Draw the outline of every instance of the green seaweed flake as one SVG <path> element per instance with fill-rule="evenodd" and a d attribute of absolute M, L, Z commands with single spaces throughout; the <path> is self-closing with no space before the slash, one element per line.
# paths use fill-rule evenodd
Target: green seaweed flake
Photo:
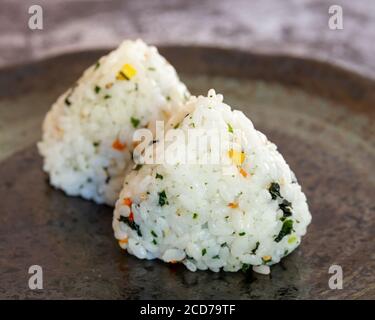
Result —
<path fill-rule="evenodd" d="M 280 192 L 280 185 L 278 183 L 274 182 L 272 182 L 268 190 L 271 195 L 272 199 L 275 200 L 278 198 L 276 197 L 281 197 Z"/>
<path fill-rule="evenodd" d="M 159 197 L 159 205 L 161 206 L 168 205 L 169 203 L 167 199 L 167 196 L 165 190 L 162 190 L 164 191 L 158 193 Z"/>
<path fill-rule="evenodd" d="M 141 238 L 142 234 L 139 225 L 132 220 L 128 218 L 130 217 L 120 216 L 119 221 L 124 223 L 128 225 L 129 227 L 137 232 L 138 236 L 140 236 Z"/>
<path fill-rule="evenodd" d="M 289 219 L 284 221 L 281 229 L 278 235 L 275 239 L 275 242 L 280 242 L 284 237 L 292 232 L 293 228 L 293 220 L 292 220 Z"/>

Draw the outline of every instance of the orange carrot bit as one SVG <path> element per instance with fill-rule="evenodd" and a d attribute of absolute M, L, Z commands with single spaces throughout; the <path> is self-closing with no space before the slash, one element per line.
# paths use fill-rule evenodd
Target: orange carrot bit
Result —
<path fill-rule="evenodd" d="M 248 173 L 242 168 L 240 168 L 239 171 L 240 172 L 242 176 L 246 178 L 248 175 Z"/>
<path fill-rule="evenodd" d="M 124 198 L 123 203 L 125 205 L 130 207 L 132 205 L 132 201 L 131 198 Z"/>
<path fill-rule="evenodd" d="M 134 216 L 133 212 L 130 212 L 130 214 L 128 218 L 129 221 L 132 222 L 134 221 Z"/>
<path fill-rule="evenodd" d="M 133 148 L 137 147 L 141 142 L 142 141 L 134 141 L 132 144 Z"/>
<path fill-rule="evenodd" d="M 229 207 L 233 209 L 238 208 L 239 204 L 238 206 L 238 203 L 229 203 L 228 206 Z"/>
<path fill-rule="evenodd" d="M 126 144 L 121 143 L 121 142 L 118 138 L 113 142 L 112 147 L 114 149 L 120 151 L 124 150 L 126 148 Z"/>
<path fill-rule="evenodd" d="M 170 261 L 169 262 L 169 263 L 174 264 L 176 264 L 180 262 L 176 260 L 172 260 Z"/>
<path fill-rule="evenodd" d="M 124 237 L 126 238 L 119 240 L 119 244 L 127 244 L 128 242 L 128 237 Z"/>

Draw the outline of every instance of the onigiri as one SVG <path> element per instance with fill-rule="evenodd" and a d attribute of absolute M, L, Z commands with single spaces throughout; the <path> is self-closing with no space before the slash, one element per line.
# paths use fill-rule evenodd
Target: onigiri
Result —
<path fill-rule="evenodd" d="M 124 41 L 120 46 L 86 70 L 76 84 L 59 97 L 46 116 L 43 125 L 43 139 L 38 145 L 40 153 L 44 158 L 44 169 L 48 174 L 52 185 L 64 191 L 69 195 L 77 196 L 114 206 L 122 185 L 126 168 L 132 165 L 132 137 L 135 130 L 152 125 L 155 120 L 167 120 L 186 100 L 189 95 L 187 88 L 179 79 L 175 70 L 158 52 L 156 48 L 138 40 L 136 41 Z"/>
<path fill-rule="evenodd" d="M 306 199 L 295 176 L 275 145 L 263 134 L 255 129 L 252 123 L 242 112 L 235 110 L 223 102 L 223 96 L 210 89 L 208 96 L 191 97 L 187 104 L 169 120 L 164 145 L 165 152 L 173 146 L 180 147 L 176 158 L 164 156 L 164 161 L 148 163 L 145 155 L 143 158 L 144 164 L 139 164 L 126 176 L 119 198 L 116 203 L 113 220 L 114 233 L 121 247 L 131 254 L 141 259 L 160 259 L 168 263 L 182 263 L 191 271 L 210 269 L 215 272 L 221 270 L 234 272 L 252 267 L 255 271 L 266 274 L 270 271 L 269 266 L 275 264 L 298 247 L 311 219 Z M 192 130 L 198 130 L 198 142 L 206 141 L 206 148 L 194 147 L 184 147 L 186 139 L 168 140 L 167 135 L 182 135 L 188 138 Z M 143 153 L 155 156 L 155 149 L 161 141 L 157 141 L 145 149 Z M 213 152 L 219 154 L 220 161 L 211 157 Z M 218 136 L 220 141 L 218 149 Z"/>

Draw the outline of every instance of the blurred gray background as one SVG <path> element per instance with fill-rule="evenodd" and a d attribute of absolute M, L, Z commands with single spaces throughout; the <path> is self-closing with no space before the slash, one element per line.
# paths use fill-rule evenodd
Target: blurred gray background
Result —
<path fill-rule="evenodd" d="M 125 38 L 135 38 L 140 37 L 149 42 L 156 44 L 199 44 L 228 47 L 267 53 L 283 53 L 329 61 L 366 75 L 375 78 L 375 0 L 341 0 L 337 1 L 317 0 L 264 0 L 260 1 L 238 0 L 135 0 L 131 1 L 109 0 L 98 1 L 94 0 L 0 0 L 0 66 L 20 63 L 66 52 L 93 48 L 117 46 L 119 42 Z M 44 30 L 29 30 L 28 25 L 28 8 L 33 4 L 39 4 L 43 8 Z M 335 3 L 343 7 L 344 30 L 330 30 L 328 26 L 329 13 L 328 8 Z"/>

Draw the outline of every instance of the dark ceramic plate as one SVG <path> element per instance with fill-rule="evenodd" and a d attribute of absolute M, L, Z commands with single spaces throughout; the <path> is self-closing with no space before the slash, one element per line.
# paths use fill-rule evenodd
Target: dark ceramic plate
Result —
<path fill-rule="evenodd" d="M 49 186 L 46 175 L 42 171 L 42 161 L 35 148 L 35 142 L 39 139 L 41 119 L 53 101 L 80 75 L 82 71 L 107 51 L 84 52 L 60 56 L 36 63 L 2 70 L 0 76 L 0 298 L 45 298 L 184 299 L 217 298 L 229 299 L 350 298 L 375 298 L 374 192 L 375 188 L 374 164 L 375 160 L 375 86 L 374 82 L 323 63 L 288 57 L 259 55 L 213 48 L 170 47 L 160 49 L 180 73 L 182 78 L 194 94 L 206 94 L 211 87 L 224 94 L 226 102 L 245 112 L 259 129 L 275 142 L 296 174 L 307 196 L 313 219 L 301 246 L 281 263 L 272 268 L 272 276 L 237 273 L 188 272 L 183 266 L 172 266 L 156 261 L 143 261 L 122 252 L 113 237 L 110 208 L 67 196 Z M 32 265 L 39 265 L 43 267 L 44 289 L 33 291 L 28 288 L 28 268 Z M 328 287 L 330 265 L 340 265 L 343 270 L 343 290 L 333 290 Z"/>

